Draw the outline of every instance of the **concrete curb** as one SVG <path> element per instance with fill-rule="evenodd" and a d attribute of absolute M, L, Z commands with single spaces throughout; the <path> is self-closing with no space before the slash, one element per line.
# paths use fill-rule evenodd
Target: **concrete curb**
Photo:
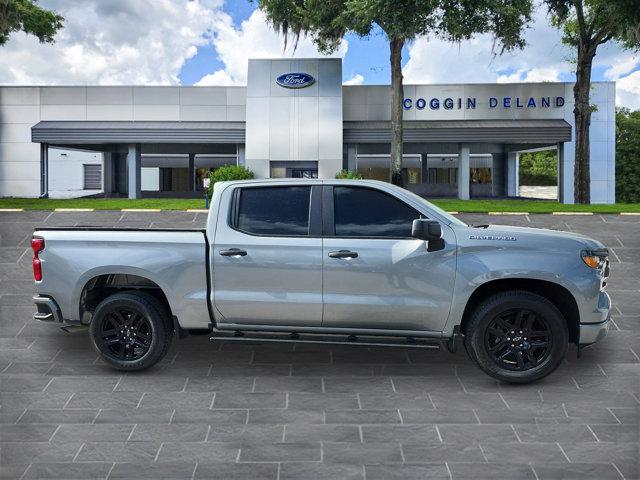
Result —
<path fill-rule="evenodd" d="M 492 211 L 486 213 L 488 213 L 488 215 L 529 215 L 529 212 L 490 212 Z"/>
<path fill-rule="evenodd" d="M 0 208 L 0 212 L 23 212 L 24 210 L 25 209 L 19 208 Z"/>

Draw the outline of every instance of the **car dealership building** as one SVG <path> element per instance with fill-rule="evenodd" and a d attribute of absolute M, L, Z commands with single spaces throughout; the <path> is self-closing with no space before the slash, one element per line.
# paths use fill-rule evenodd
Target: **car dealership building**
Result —
<path fill-rule="evenodd" d="M 343 86 L 341 59 L 264 59 L 249 61 L 247 87 L 133 86 L 0 87 L 0 197 L 16 197 L 100 195 L 138 197 L 185 197 L 202 195 L 202 180 L 211 169 L 230 164 L 246 165 L 259 178 L 332 178 L 341 169 L 356 170 L 366 178 L 389 179 L 391 88 L 387 86 Z M 559 200 L 573 203 L 574 128 L 572 83 L 495 84 L 405 85 L 403 174 L 406 187 L 424 196 L 493 197 L 518 196 L 518 159 L 521 152 L 550 149 L 557 151 Z M 590 129 L 591 165 L 591 198 L 594 203 L 615 203 L 615 83 L 594 82 L 590 99 L 595 106 Z"/>

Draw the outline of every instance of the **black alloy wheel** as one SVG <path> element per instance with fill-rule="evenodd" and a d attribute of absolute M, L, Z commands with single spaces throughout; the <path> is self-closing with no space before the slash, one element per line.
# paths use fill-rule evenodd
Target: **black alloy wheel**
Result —
<path fill-rule="evenodd" d="M 565 318 L 555 305 L 548 299 L 536 293 L 520 290 L 498 292 L 483 300 L 476 306 L 469 319 L 463 326 L 464 346 L 471 359 L 487 374 L 499 380 L 514 383 L 529 383 L 547 376 L 559 366 L 565 357 L 569 340 L 569 332 Z"/>
<path fill-rule="evenodd" d="M 143 357 L 148 352 L 151 345 L 153 333 L 150 322 L 144 317 L 143 313 L 131 308 L 114 307 L 110 313 L 105 315 L 101 322 L 100 331 L 102 342 L 106 350 L 115 358 L 119 360 L 137 360 Z"/>
<path fill-rule="evenodd" d="M 524 371 L 534 368 L 542 363 L 551 352 L 553 339 L 551 334 L 551 330 L 545 318 L 530 310 L 524 309 L 512 309 L 497 315 L 490 323 L 485 331 L 485 346 L 495 363 L 502 368 L 515 371 Z"/>
<path fill-rule="evenodd" d="M 155 364 L 164 357 L 170 346 L 174 334 L 170 313 L 167 308 L 159 299 L 148 293 L 140 291 L 127 291 L 112 294 L 106 298 L 97 306 L 92 318 L 89 331 L 94 347 L 106 362 L 116 369 L 128 371 L 142 370 Z"/>

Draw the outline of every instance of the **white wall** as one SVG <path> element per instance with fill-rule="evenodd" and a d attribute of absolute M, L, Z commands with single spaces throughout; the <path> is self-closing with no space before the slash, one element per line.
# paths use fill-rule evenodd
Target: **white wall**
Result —
<path fill-rule="evenodd" d="M 259 59 L 250 59 L 248 67 L 246 144 L 245 160 L 247 168 L 253 170 L 257 177 L 269 178 L 269 161 L 317 161 L 319 178 L 332 178 L 342 167 L 342 64 L 340 59 Z M 276 83 L 276 78 L 282 74 L 301 72 L 314 76 L 315 82 L 308 87 L 295 89 L 282 87 Z"/>
<path fill-rule="evenodd" d="M 141 191 L 160 191 L 159 181 L 160 173 L 160 168 L 148 167 L 141 167 Z"/>
<path fill-rule="evenodd" d="M 62 197 L 72 197 L 71 193 L 77 194 L 77 196 L 94 194 L 102 192 L 104 190 L 84 190 L 84 170 L 83 165 L 87 164 L 92 165 L 103 165 L 103 154 L 99 152 L 93 152 L 63 149 L 49 148 L 49 194 L 51 198 Z"/>
<path fill-rule="evenodd" d="M 31 127 L 41 121 L 49 120 L 66 121 L 206 121 L 245 121 L 246 87 L 140 87 L 124 86 L 102 87 L 0 87 L 0 197 L 36 197 L 40 195 L 40 145 L 31 141 Z M 49 171 L 55 170 L 55 159 L 50 158 Z"/>
<path fill-rule="evenodd" d="M 37 197 L 40 193 L 40 146 L 31 142 L 31 127 L 42 120 L 115 121 L 149 120 L 198 121 L 247 121 L 246 165 L 260 177 L 269 177 L 268 160 L 318 160 L 320 177 L 332 177 L 342 166 L 342 120 L 390 120 L 390 88 L 386 86 L 341 86 L 341 62 L 335 59 L 252 60 L 249 65 L 249 87 L 0 87 L 0 196 Z M 413 109 L 405 111 L 405 120 L 434 119 L 562 118 L 573 126 L 573 96 L 571 83 L 519 84 L 405 85 L 405 97 L 412 98 L 478 97 L 475 110 Z M 591 135 L 591 195 L 593 203 L 613 203 L 615 199 L 615 84 L 611 82 L 593 82 L 590 101 L 597 109 L 592 116 Z M 488 109 L 485 99 L 491 96 L 539 96 L 564 96 L 565 104 L 562 108 L 534 109 Z M 284 89 L 274 84 L 279 74 L 293 71 L 309 72 L 317 79 L 315 86 L 297 90 Z M 574 141 L 564 143 L 564 198 L 571 203 L 573 196 Z M 55 160 L 50 159 L 50 171 L 55 170 Z"/>
<path fill-rule="evenodd" d="M 404 120 L 462 120 L 503 119 L 507 120 L 522 119 L 563 119 L 572 126 L 572 140 L 564 143 L 564 157 L 563 186 L 565 203 L 573 203 L 574 188 L 575 140 L 573 83 L 546 83 L 480 84 L 404 85 L 405 98 L 413 99 L 411 108 L 404 110 Z M 591 203 L 615 203 L 615 82 L 592 82 L 590 103 L 596 107 L 591 119 L 590 142 Z M 389 86 L 344 86 L 343 91 L 343 116 L 345 121 L 389 121 L 391 101 Z M 554 98 L 559 96 L 564 98 L 564 106 L 558 107 L 553 104 L 547 108 L 541 108 L 539 98 L 543 96 Z M 501 100 L 505 97 L 511 97 L 511 107 L 505 108 L 500 104 L 494 108 L 488 106 L 489 96 Z M 459 109 L 456 103 L 452 109 L 444 109 L 442 103 L 446 97 L 455 99 L 463 98 L 463 108 Z M 440 99 L 439 109 L 431 109 L 428 102 L 432 98 Z M 476 108 L 466 108 L 466 101 L 468 97 L 476 98 Z M 527 108 L 526 101 L 530 96 L 537 100 L 536 108 Z M 417 108 L 416 103 L 420 97 L 428 101 L 423 109 Z M 521 108 L 515 107 L 516 96 L 526 105 Z"/>
<path fill-rule="evenodd" d="M 0 87 L 0 196 L 38 197 L 40 193 L 40 144 L 31 143 L 31 126 L 40 121 L 40 87 Z"/>

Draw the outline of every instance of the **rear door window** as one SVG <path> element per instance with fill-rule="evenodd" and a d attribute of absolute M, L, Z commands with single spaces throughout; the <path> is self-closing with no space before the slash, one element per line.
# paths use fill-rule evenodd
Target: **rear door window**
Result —
<path fill-rule="evenodd" d="M 307 236 L 309 231 L 309 212 L 311 187 L 305 186 L 298 187 L 275 187 L 241 188 L 235 225 L 238 230 L 254 235 L 277 236 Z"/>

